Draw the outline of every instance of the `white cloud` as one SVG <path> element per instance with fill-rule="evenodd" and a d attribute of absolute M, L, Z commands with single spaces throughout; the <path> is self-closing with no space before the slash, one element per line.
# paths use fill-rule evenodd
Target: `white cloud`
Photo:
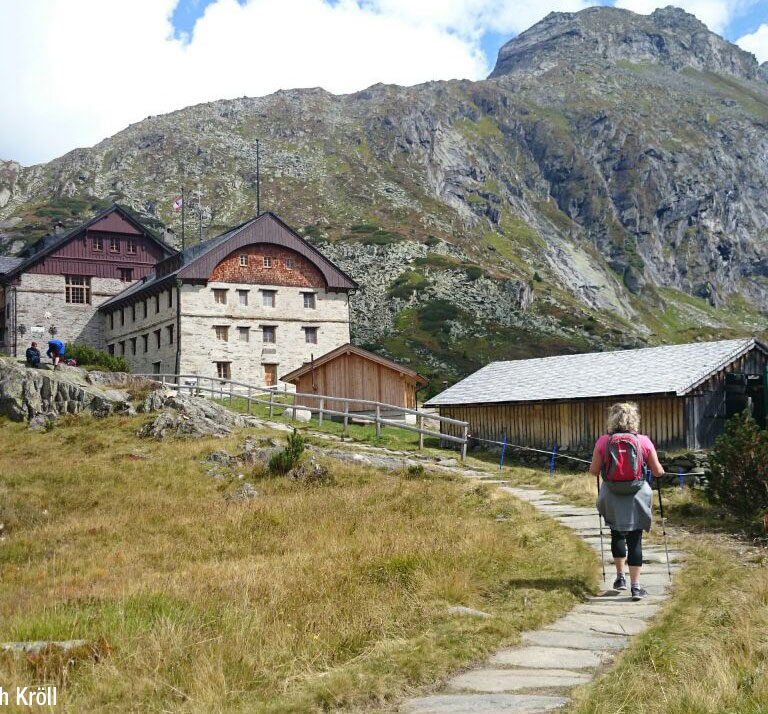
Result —
<path fill-rule="evenodd" d="M 768 24 L 761 24 L 755 32 L 743 36 L 735 42 L 743 49 L 754 54 L 760 63 L 768 62 Z"/>

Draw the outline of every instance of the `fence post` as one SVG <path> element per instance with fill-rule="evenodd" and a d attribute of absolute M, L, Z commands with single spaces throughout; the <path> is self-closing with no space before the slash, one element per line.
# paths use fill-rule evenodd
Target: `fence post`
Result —
<path fill-rule="evenodd" d="M 273 403 L 274 391 L 270 389 L 269 394 L 269 417 L 271 418 L 273 415 Z"/>
<path fill-rule="evenodd" d="M 423 417 L 420 413 L 417 417 L 417 426 L 419 430 L 419 450 L 423 449 L 424 445 L 423 422 Z"/>
<path fill-rule="evenodd" d="M 323 422 L 324 400 L 325 399 L 321 398 L 319 404 L 318 425 L 322 426 Z"/>
<path fill-rule="evenodd" d="M 295 391 L 293 394 L 292 405 L 292 420 L 296 422 L 296 416 L 297 410 L 296 405 L 297 399 Z"/>
<path fill-rule="evenodd" d="M 468 433 L 468 423 L 463 428 L 463 440 L 461 448 L 461 462 L 463 463 L 465 460 L 467 451 Z"/>
<path fill-rule="evenodd" d="M 348 398 L 345 402 L 345 408 L 343 426 L 343 435 L 347 435 L 348 428 L 349 410 L 349 401 Z"/>
<path fill-rule="evenodd" d="M 376 437 L 379 438 L 381 437 L 381 417 L 380 406 L 377 402 L 375 410 L 375 419 Z"/>
<path fill-rule="evenodd" d="M 247 408 L 247 413 L 250 414 L 251 412 L 251 386 L 248 387 Z"/>

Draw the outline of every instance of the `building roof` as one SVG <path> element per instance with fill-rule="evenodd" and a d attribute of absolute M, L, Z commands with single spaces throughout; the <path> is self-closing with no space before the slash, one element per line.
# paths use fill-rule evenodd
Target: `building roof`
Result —
<path fill-rule="evenodd" d="M 23 273 L 26 269 L 54 251 L 84 231 L 88 230 L 91 226 L 113 213 L 118 213 L 141 233 L 160 246 L 166 255 L 177 253 L 174 249 L 155 235 L 152 231 L 142 224 L 129 212 L 117 204 L 113 205 L 100 212 L 88 221 L 73 228 L 59 235 L 45 236 L 35 243 L 36 251 L 29 256 L 19 260 L 19 263 L 4 273 L 0 268 L 0 275 L 4 281 Z"/>
<path fill-rule="evenodd" d="M 669 394 L 684 395 L 754 347 L 768 353 L 768 348 L 751 338 L 734 340 L 694 343 L 618 351 L 591 353 L 491 363 L 429 400 L 427 406 L 558 400 L 651 394 Z"/>
<path fill-rule="evenodd" d="M 0 276 L 1 276 L 17 267 L 23 262 L 23 258 L 0 256 Z"/>
<path fill-rule="evenodd" d="M 213 238 L 206 240 L 168 258 L 157 265 L 154 273 L 139 281 L 101 305 L 99 309 L 113 309 L 143 295 L 164 289 L 175 282 L 176 278 L 191 280 L 207 280 L 216 266 L 234 250 L 253 243 L 267 243 L 288 248 L 304 256 L 318 268 L 331 289 L 349 290 L 357 288 L 357 283 L 274 214 L 267 211 Z"/>
<path fill-rule="evenodd" d="M 365 350 L 350 343 L 347 343 L 319 357 L 312 362 L 306 363 L 301 367 L 281 377 L 279 381 L 288 382 L 297 381 L 300 377 L 326 363 L 348 353 L 352 353 L 370 361 L 378 363 L 390 369 L 401 373 L 413 379 L 416 383 L 427 384 L 429 380 L 417 372 L 379 355 Z"/>

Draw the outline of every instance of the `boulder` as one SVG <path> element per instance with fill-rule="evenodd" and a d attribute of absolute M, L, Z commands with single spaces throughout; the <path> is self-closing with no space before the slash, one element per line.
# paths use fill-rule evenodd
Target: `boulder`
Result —
<path fill-rule="evenodd" d="M 223 437 L 231 434 L 232 429 L 205 417 L 194 418 L 176 413 L 163 412 L 155 417 L 153 421 L 143 427 L 138 431 L 138 436 L 146 438 L 165 439 L 171 437 L 193 437 L 197 438 L 207 436 Z"/>
<path fill-rule="evenodd" d="M 336 481 L 324 465 L 318 463 L 315 459 L 311 458 L 302 462 L 292 469 L 287 474 L 289 478 L 301 481 L 309 485 L 332 485 Z"/>

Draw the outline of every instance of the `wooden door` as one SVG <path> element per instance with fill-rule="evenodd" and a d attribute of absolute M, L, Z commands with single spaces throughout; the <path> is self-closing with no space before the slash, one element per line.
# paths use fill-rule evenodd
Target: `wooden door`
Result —
<path fill-rule="evenodd" d="M 264 365 L 265 386 L 275 386 L 277 382 L 277 365 L 273 364 L 266 364 Z"/>

